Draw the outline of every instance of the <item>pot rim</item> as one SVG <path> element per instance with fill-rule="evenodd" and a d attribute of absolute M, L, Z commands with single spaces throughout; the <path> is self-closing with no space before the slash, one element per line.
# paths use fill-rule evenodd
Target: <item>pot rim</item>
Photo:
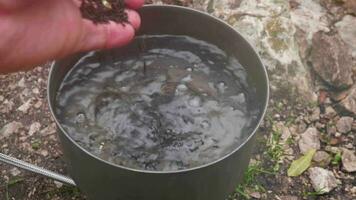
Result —
<path fill-rule="evenodd" d="M 255 127 L 249 136 L 237 147 L 234 150 L 218 159 L 208 163 L 194 167 L 181 170 L 169 171 L 159 171 L 145 170 L 135 169 L 112 163 L 105 160 L 97 156 L 90 152 L 73 140 L 65 130 L 60 123 L 57 118 L 53 109 L 53 104 L 50 99 L 50 94 L 49 90 L 51 83 L 51 78 L 53 75 L 53 71 L 56 61 L 53 61 L 50 68 L 47 87 L 47 98 L 50 112 L 57 126 L 65 136 L 69 140 L 77 147 L 93 158 L 97 160 L 105 163 L 113 167 L 119 168 L 123 170 L 127 170 L 133 172 L 149 174 L 174 174 L 185 173 L 190 172 L 208 167 L 216 164 L 224 160 L 229 157 L 233 154 L 237 152 L 241 148 L 255 135 L 266 113 L 268 106 L 269 102 L 270 91 L 269 84 L 269 80 L 267 71 L 259 55 L 256 50 L 251 44 L 240 32 L 235 29 L 230 25 L 224 21 L 220 19 L 205 12 L 197 10 L 192 8 L 174 5 L 145 5 L 144 7 L 165 7 L 184 10 L 197 13 L 203 15 L 207 17 L 213 18 L 226 26 L 226 28 L 232 30 L 247 42 L 248 46 L 254 51 L 258 59 L 262 65 L 263 70 L 266 80 L 267 88 L 264 108 L 259 120 Z"/>

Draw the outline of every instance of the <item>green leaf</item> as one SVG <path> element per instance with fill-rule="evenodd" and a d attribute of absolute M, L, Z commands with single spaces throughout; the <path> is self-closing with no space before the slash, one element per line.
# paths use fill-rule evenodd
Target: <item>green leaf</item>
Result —
<path fill-rule="evenodd" d="M 316 151 L 315 149 L 310 149 L 305 155 L 294 161 L 292 163 L 290 167 L 287 172 L 288 174 L 288 176 L 298 176 L 300 175 L 306 170 L 310 167 L 312 159 Z"/>

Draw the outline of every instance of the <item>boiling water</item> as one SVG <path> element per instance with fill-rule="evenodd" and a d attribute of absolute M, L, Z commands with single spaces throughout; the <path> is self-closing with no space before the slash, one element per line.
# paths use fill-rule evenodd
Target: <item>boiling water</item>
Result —
<path fill-rule="evenodd" d="M 189 37 L 164 35 L 166 36 L 148 36 L 137 38 L 133 44 L 122 52 L 114 52 L 108 53 L 92 52 L 83 57 L 67 75 L 57 95 L 57 104 L 56 112 L 63 126 L 73 139 L 89 151 L 101 158 L 110 162 L 135 169 L 169 171 L 185 169 L 203 165 L 216 160 L 229 153 L 245 140 L 246 135 L 242 133 L 253 126 L 257 113 L 251 106 L 253 96 L 246 81 L 246 72 L 236 59 L 228 56 L 217 47 Z M 143 44 L 144 48 L 137 48 Z"/>

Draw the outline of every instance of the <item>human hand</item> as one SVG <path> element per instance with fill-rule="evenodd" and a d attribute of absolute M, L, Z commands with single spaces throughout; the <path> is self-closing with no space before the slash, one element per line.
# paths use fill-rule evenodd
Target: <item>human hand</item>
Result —
<path fill-rule="evenodd" d="M 139 28 L 141 20 L 137 12 L 133 10 L 142 6 L 145 0 L 125 0 L 127 7 L 128 19 L 129 23 L 125 24 L 112 23 L 95 25 L 92 21 L 82 18 L 79 8 L 81 0 L 0 0 L 0 73 L 5 73 L 28 69 L 48 61 L 66 56 L 77 52 L 118 47 L 124 46 L 132 40 L 135 34 L 135 29 Z"/>

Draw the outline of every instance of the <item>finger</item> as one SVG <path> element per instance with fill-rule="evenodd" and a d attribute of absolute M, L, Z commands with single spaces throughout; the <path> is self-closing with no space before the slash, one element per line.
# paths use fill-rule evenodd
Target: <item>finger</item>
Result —
<path fill-rule="evenodd" d="M 34 0 L 0 0 L 0 9 L 9 10 L 14 10 L 22 8 L 29 5 L 29 4 L 33 3 L 32 1 Z"/>
<path fill-rule="evenodd" d="M 129 43 L 134 37 L 135 31 L 132 25 L 128 24 L 123 24 L 111 22 L 107 24 L 103 24 L 97 25 L 92 22 L 92 21 L 84 19 L 84 34 L 81 41 L 80 48 L 81 51 L 87 51 L 99 49 L 106 49 L 123 46 Z"/>
<path fill-rule="evenodd" d="M 79 7 L 81 6 L 82 2 L 82 0 L 73 0 L 74 4 Z"/>
<path fill-rule="evenodd" d="M 144 2 L 144 0 L 125 0 L 126 5 L 130 8 L 133 9 L 137 9 L 143 6 Z"/>
<path fill-rule="evenodd" d="M 139 29 L 139 28 L 141 24 L 141 19 L 139 15 L 136 11 L 130 9 L 126 9 L 125 12 L 126 12 L 128 16 L 128 20 L 131 25 L 132 25 L 135 30 Z"/>

